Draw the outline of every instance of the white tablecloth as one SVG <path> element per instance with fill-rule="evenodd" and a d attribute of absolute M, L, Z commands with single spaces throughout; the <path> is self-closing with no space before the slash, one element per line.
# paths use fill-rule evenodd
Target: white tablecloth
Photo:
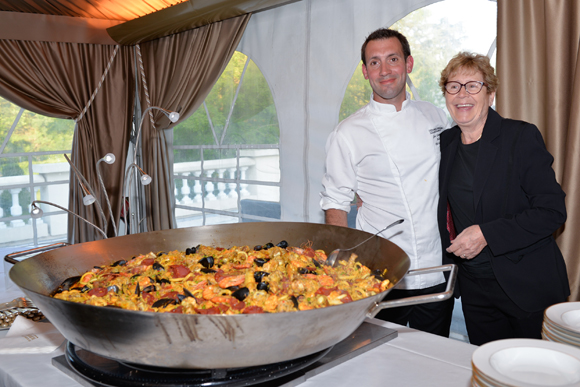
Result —
<path fill-rule="evenodd" d="M 375 319 L 369 321 L 398 331 L 398 337 L 384 344 L 314 377 L 299 386 L 302 387 L 333 387 L 337 386 L 376 387 L 392 386 L 403 387 L 469 387 L 471 383 L 471 356 L 477 347 L 463 342 L 444 338 L 409 328 Z M 81 385 L 54 367 L 50 360 L 65 353 L 62 346 L 50 354 L 12 355 L 0 355 L 0 386 L 9 387 L 80 387 Z M 0 287 L 0 302 L 8 301 L 23 295 L 18 289 Z M 0 337 L 4 336 L 7 331 L 0 331 Z"/>

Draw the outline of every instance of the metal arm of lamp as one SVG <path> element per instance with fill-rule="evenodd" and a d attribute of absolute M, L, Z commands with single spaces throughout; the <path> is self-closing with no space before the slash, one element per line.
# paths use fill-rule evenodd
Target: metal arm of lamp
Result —
<path fill-rule="evenodd" d="M 69 164 L 71 168 L 79 180 L 79 182 L 85 193 L 89 193 L 83 198 L 83 202 L 86 206 L 91 204 L 96 203 L 99 212 L 102 218 L 104 224 L 104 228 L 105 234 L 107 231 L 107 220 L 99 200 L 96 200 L 96 195 L 88 182 L 84 177 L 81 172 L 77 169 L 65 153 L 64 156 Z M 90 200 L 87 200 L 87 197 L 90 197 Z"/>
<path fill-rule="evenodd" d="M 116 223 L 113 215 L 112 208 L 102 177 L 100 172 L 99 165 L 102 161 L 108 164 L 113 164 L 116 159 L 115 155 L 112 153 L 108 153 L 102 158 L 97 162 L 96 167 L 97 174 L 100 185 L 105 197 L 109 213 L 110 218 L 112 222 L 114 230 L 114 235 L 117 236 L 118 234 Z"/>
<path fill-rule="evenodd" d="M 100 228 L 86 219 L 63 207 L 54 203 L 40 200 L 34 200 L 31 204 L 31 217 L 36 219 L 43 216 L 43 210 L 37 206 L 37 203 L 41 203 L 53 206 L 58 208 L 80 219 L 93 227 L 99 231 L 103 236 L 106 240 L 107 236 L 106 233 Z"/>
<path fill-rule="evenodd" d="M 133 177 L 132 172 L 135 171 L 135 173 L 141 175 L 140 179 L 141 185 L 147 185 L 151 183 L 152 179 L 137 163 L 137 156 L 138 146 L 143 124 L 146 118 L 146 114 L 149 110 L 154 109 L 162 111 L 169 119 L 170 121 L 174 123 L 178 121 L 180 116 L 178 112 L 171 111 L 155 106 L 149 106 L 142 114 L 141 121 L 137 132 L 134 149 L 133 158 L 133 163 L 129 165 L 126 171 L 124 192 L 129 196 L 127 186 L 131 187 L 132 177 Z M 126 204 L 125 200 L 123 200 L 123 207 L 126 219 L 125 220 L 125 232 L 127 235 L 127 223 L 129 216 L 127 213 Z M 139 224 L 141 221 L 136 221 L 135 223 Z"/>

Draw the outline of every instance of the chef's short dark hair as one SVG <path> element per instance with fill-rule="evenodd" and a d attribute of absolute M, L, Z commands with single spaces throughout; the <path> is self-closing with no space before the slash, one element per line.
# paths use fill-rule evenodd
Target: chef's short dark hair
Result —
<path fill-rule="evenodd" d="M 366 48 L 369 42 L 375 40 L 393 38 L 397 38 L 401 44 L 403 51 L 405 62 L 411 54 L 410 46 L 408 41 L 406 37 L 402 34 L 396 30 L 384 28 L 380 28 L 371 33 L 366 39 L 362 46 L 361 51 L 361 58 L 364 65 L 366 65 L 366 61 L 365 54 Z"/>

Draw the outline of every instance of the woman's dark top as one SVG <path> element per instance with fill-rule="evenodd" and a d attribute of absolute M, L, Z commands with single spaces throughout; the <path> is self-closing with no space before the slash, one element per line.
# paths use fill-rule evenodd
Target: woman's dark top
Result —
<path fill-rule="evenodd" d="M 455 161 L 452 168 L 449 183 L 449 195 L 448 197 L 455 227 L 457 234 L 461 233 L 464 229 L 475 224 L 475 214 L 473 190 L 475 166 L 479 150 L 480 141 L 477 141 L 471 144 L 466 144 L 460 143 L 457 152 Z M 480 278 L 495 278 L 491 265 L 488 249 L 483 249 L 481 253 L 471 260 L 461 259 L 461 268 L 473 276 Z"/>

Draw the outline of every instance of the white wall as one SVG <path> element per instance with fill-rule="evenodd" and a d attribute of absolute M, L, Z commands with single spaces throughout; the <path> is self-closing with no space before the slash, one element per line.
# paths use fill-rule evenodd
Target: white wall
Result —
<path fill-rule="evenodd" d="M 326 138 L 338 122 L 339 111 L 346 88 L 360 60 L 360 47 L 369 33 L 380 27 L 388 27 L 411 12 L 440 0 L 304 0 L 253 15 L 237 49 L 249 56 L 257 65 L 270 85 L 277 111 L 280 127 L 280 151 L 282 220 L 323 223 L 323 213 L 319 206 L 319 195 L 324 168 Z"/>

